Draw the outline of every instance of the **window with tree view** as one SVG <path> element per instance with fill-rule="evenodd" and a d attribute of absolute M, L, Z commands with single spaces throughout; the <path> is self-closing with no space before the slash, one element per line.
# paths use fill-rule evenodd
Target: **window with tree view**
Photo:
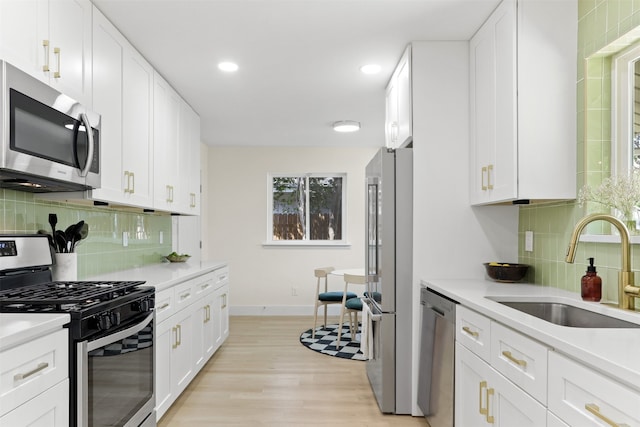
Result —
<path fill-rule="evenodd" d="M 272 242 L 285 241 L 343 241 L 344 196 L 346 176 L 342 174 L 306 174 L 304 175 L 270 175 L 271 190 L 270 211 L 270 238 Z"/>

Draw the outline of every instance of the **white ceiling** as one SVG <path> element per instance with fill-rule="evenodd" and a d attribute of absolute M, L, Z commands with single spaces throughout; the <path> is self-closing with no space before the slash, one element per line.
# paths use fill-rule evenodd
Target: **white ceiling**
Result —
<path fill-rule="evenodd" d="M 95 4 L 201 116 L 202 142 L 209 145 L 254 146 L 380 146 L 384 144 L 384 88 L 404 48 L 412 40 L 469 40 L 500 0 L 92 0 Z M 340 135 L 331 129 L 331 123 L 339 120 L 356 120 L 363 124 L 360 132 Z M 241 66 L 236 74 L 225 74 L 217 70 L 217 62 L 230 59 Z M 368 63 L 379 63 L 383 71 L 374 77 L 361 74 L 358 67 Z"/>

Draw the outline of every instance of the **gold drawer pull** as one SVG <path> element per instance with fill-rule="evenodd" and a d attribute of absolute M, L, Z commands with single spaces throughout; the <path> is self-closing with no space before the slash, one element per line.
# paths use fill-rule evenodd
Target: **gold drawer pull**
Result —
<path fill-rule="evenodd" d="M 25 379 L 47 368 L 50 365 L 46 362 L 41 362 L 33 369 L 25 373 L 21 373 L 17 374 L 14 376 L 14 380 L 17 381 Z"/>
<path fill-rule="evenodd" d="M 596 404 L 592 403 L 590 404 L 585 404 L 585 409 L 609 425 L 613 427 L 630 427 L 626 424 L 619 424 L 610 419 L 604 415 L 600 413 L 600 409 Z"/>
<path fill-rule="evenodd" d="M 504 356 L 509 360 L 514 363 L 522 367 L 526 367 L 528 363 L 524 360 L 515 358 L 511 353 L 510 351 L 503 351 L 502 354 Z"/>
<path fill-rule="evenodd" d="M 180 297 L 181 301 L 182 300 L 189 298 L 191 295 L 191 294 L 189 291 L 188 293 L 182 294 Z"/>
<path fill-rule="evenodd" d="M 161 310 L 167 308 L 169 305 L 169 303 L 165 303 L 159 307 L 158 306 L 158 310 Z"/>
<path fill-rule="evenodd" d="M 489 397 L 494 395 L 494 389 L 492 388 L 487 388 L 486 393 L 486 398 L 487 408 L 486 419 L 487 423 L 492 424 L 493 424 L 495 420 L 493 416 L 489 414 L 490 403 L 489 399 L 491 398 Z"/>
<path fill-rule="evenodd" d="M 485 176 L 487 173 L 488 172 L 487 167 L 482 167 L 481 170 L 481 189 L 484 191 L 488 190 L 487 185 L 485 185 Z"/>
<path fill-rule="evenodd" d="M 472 336 L 475 338 L 477 338 L 479 337 L 479 333 L 470 329 L 469 327 L 465 326 L 462 329 L 463 331 Z"/>
<path fill-rule="evenodd" d="M 492 164 L 487 166 L 487 189 L 492 190 L 494 187 L 492 183 L 491 182 L 491 177 L 493 170 L 494 166 Z"/>
<path fill-rule="evenodd" d="M 487 386 L 487 381 L 483 381 L 479 383 L 479 413 L 486 416 L 488 411 L 488 405 L 487 408 L 483 408 L 482 403 L 482 399 L 483 391 Z"/>

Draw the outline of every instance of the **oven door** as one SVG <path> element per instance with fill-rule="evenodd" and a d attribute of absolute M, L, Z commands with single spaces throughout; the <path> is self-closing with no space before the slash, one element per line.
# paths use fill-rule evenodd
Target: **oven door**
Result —
<path fill-rule="evenodd" d="M 77 375 L 78 387 L 78 403 L 77 414 L 78 426 L 87 427 L 135 427 L 151 425 L 155 427 L 154 364 L 154 312 L 138 323 L 93 341 L 85 341 L 77 344 L 78 358 Z"/>

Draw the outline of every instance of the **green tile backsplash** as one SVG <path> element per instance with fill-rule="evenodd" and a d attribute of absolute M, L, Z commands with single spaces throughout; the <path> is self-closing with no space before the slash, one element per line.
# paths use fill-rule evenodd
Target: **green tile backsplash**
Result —
<path fill-rule="evenodd" d="M 83 279 L 99 274 L 161 262 L 163 256 L 171 252 L 172 223 L 171 216 L 124 211 L 90 206 L 81 206 L 42 200 L 30 193 L 0 189 L 0 234 L 25 233 L 35 233 L 40 229 L 50 231 L 48 220 L 49 213 L 55 213 L 58 218 L 57 228 L 64 228 L 83 219 L 89 226 L 89 236 L 77 246 L 78 260 L 78 278 Z M 128 247 L 122 247 L 122 236 L 125 231 L 129 234 Z M 160 233 L 164 235 L 160 244 Z"/>
<path fill-rule="evenodd" d="M 640 26 L 640 0 L 578 0 L 578 54 L 577 81 L 578 97 L 576 106 L 578 127 L 577 154 L 577 181 L 579 189 L 585 183 L 596 184 L 610 175 L 611 149 L 611 55 L 634 42 Z M 619 244 L 595 243 L 579 243 L 575 264 L 566 264 L 564 259 L 574 224 L 584 215 L 593 211 L 594 207 L 580 206 L 574 202 L 522 206 L 520 210 L 519 233 L 519 261 L 532 265 L 528 279 L 534 283 L 580 292 L 580 279 L 586 269 L 588 257 L 595 257 L 598 273 L 603 278 L 603 299 L 617 300 L 617 274 L 621 266 Z M 524 233 L 528 230 L 534 231 L 534 252 L 524 252 Z M 596 234 L 608 233 L 610 227 L 605 223 L 591 223 L 586 232 Z M 634 244 L 632 252 L 634 271 L 640 270 L 640 250 Z"/>

